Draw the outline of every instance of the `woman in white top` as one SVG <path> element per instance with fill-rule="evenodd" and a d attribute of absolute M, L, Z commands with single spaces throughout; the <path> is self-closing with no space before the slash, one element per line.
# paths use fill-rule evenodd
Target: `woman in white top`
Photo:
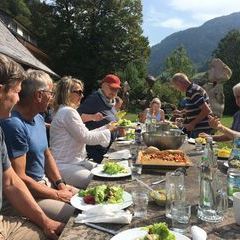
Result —
<path fill-rule="evenodd" d="M 83 95 L 83 84 L 80 80 L 69 77 L 64 77 L 57 83 L 56 93 L 54 103 L 54 115 L 50 129 L 50 148 L 60 170 L 61 174 L 67 183 L 79 188 L 86 188 L 92 178 L 91 169 L 97 164 L 86 160 L 87 155 L 85 147 L 86 145 L 95 145 L 100 144 L 106 148 L 110 142 L 110 133 L 111 127 L 107 125 L 103 127 L 89 131 L 83 122 L 79 114 L 76 110 L 79 106 Z"/>

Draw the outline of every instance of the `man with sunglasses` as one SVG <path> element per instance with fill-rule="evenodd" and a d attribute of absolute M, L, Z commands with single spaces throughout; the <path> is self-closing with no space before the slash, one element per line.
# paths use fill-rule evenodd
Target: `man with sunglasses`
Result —
<path fill-rule="evenodd" d="M 113 121 L 117 121 L 116 115 L 116 111 L 114 106 L 115 104 L 115 99 L 120 88 L 121 82 L 118 76 L 112 74 L 108 74 L 102 79 L 100 88 L 92 94 L 87 97 L 78 110 L 80 115 L 85 114 L 93 114 L 100 113 L 105 117 L 99 121 L 89 121 L 85 123 L 89 130 L 95 129 L 103 126 Z M 106 148 L 99 145 L 89 146 L 89 145 L 85 148 L 87 149 L 88 157 L 93 159 L 96 162 L 100 163 L 103 159 L 103 155 L 107 153 L 109 147 Z M 116 137 L 116 132 L 111 132 L 111 143 Z"/>

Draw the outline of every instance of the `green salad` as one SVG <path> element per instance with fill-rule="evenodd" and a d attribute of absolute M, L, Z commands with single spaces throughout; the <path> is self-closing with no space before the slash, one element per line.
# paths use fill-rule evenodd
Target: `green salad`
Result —
<path fill-rule="evenodd" d="M 113 162 L 108 162 L 104 164 L 103 168 L 103 172 L 108 174 L 111 175 L 112 175 L 120 173 L 126 173 L 127 171 L 127 169 L 123 166 L 120 164 Z"/>
<path fill-rule="evenodd" d="M 102 185 L 101 185 L 94 187 L 87 188 L 86 190 L 80 190 L 78 194 L 81 197 L 83 197 L 84 202 L 88 204 L 94 204 L 107 203 L 114 204 L 121 203 L 123 200 L 123 188 L 122 188 L 119 186 L 109 186 L 104 184 Z"/>
<path fill-rule="evenodd" d="M 138 240 L 150 240 L 148 239 L 155 240 L 175 240 L 176 238 L 174 234 L 170 232 L 166 223 L 156 223 L 143 228 L 146 230 L 148 230 L 148 234 L 143 238 L 139 238 Z"/>
<path fill-rule="evenodd" d="M 132 124 L 131 120 L 123 119 L 119 119 L 118 121 L 118 125 L 121 126 L 131 126 Z"/>

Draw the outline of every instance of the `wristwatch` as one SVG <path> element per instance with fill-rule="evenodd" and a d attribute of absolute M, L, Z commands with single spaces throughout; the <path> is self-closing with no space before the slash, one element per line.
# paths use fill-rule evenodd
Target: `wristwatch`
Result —
<path fill-rule="evenodd" d="M 55 183 L 55 187 L 57 187 L 59 184 L 64 183 L 66 186 L 66 181 L 65 183 L 64 179 L 60 178 L 62 179 L 57 179 L 59 180 L 55 181 L 54 185 Z"/>

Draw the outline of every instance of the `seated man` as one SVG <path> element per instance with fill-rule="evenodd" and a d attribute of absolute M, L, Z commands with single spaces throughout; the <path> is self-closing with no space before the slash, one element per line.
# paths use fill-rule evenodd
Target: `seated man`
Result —
<path fill-rule="evenodd" d="M 57 239 L 57 237 L 61 232 L 64 226 L 62 223 L 54 221 L 47 217 L 40 207 L 37 204 L 25 184 L 14 171 L 9 160 L 2 130 L 0 129 L 0 153 L 1 157 L 0 162 L 0 211 L 2 204 L 2 191 L 4 192 L 4 196 L 10 201 L 14 208 L 27 218 L 15 217 L 9 217 L 3 216 L 1 211 L 0 228 L 0 239 L 25 240 L 32 240 Z M 0 55 L 0 118 L 8 117 L 13 106 L 18 100 L 18 93 L 21 88 L 21 82 L 25 77 L 25 73 L 21 66 L 16 63 L 9 58 L 1 54 Z"/>
<path fill-rule="evenodd" d="M 114 106 L 116 101 L 114 100 L 117 95 L 118 91 L 121 87 L 120 85 L 121 83 L 119 78 L 116 75 L 110 74 L 105 76 L 101 82 L 101 88 L 100 88 L 92 94 L 88 96 L 84 102 L 80 106 L 78 110 L 81 116 L 84 114 L 93 114 L 99 112 L 103 114 L 104 118 L 100 121 L 90 121 L 86 123 L 86 127 L 90 130 L 98 128 L 103 126 L 113 121 L 117 121 L 116 115 L 116 111 Z M 87 145 L 86 149 L 88 154 L 88 157 L 93 159 L 96 162 L 100 163 L 103 159 L 103 155 L 107 153 L 108 148 L 97 145 L 91 146 Z M 111 134 L 112 142 L 116 138 L 117 134 L 116 132 L 112 132 Z"/>
<path fill-rule="evenodd" d="M 69 204 L 70 198 L 74 195 L 75 191 L 74 187 L 66 186 L 60 174 L 55 161 L 48 147 L 45 124 L 43 118 L 39 113 L 45 111 L 53 95 L 52 89 L 53 85 L 52 80 L 49 75 L 41 71 L 29 71 L 26 79 L 22 84 L 22 89 L 20 93 L 20 99 L 10 117 L 8 116 L 1 120 L 1 125 L 5 135 L 8 154 L 14 169 L 19 176 L 25 183 L 35 198 L 39 205 L 47 215 L 56 220 L 66 222 L 73 213 L 75 209 Z M 7 209 L 6 207 L 6 213 L 8 213 Z"/>

